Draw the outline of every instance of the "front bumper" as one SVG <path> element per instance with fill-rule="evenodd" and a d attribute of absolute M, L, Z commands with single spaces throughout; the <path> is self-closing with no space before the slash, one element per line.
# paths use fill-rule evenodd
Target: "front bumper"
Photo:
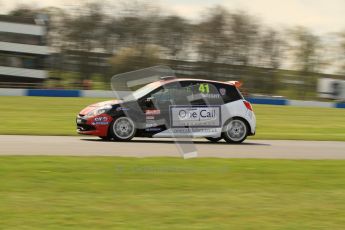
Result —
<path fill-rule="evenodd" d="M 101 115 L 94 117 L 89 118 L 82 115 L 78 115 L 76 119 L 77 128 L 77 132 L 78 134 L 87 135 L 91 135 L 104 137 L 108 136 L 108 133 L 109 127 L 112 121 L 112 117 L 106 114 L 101 114 Z"/>

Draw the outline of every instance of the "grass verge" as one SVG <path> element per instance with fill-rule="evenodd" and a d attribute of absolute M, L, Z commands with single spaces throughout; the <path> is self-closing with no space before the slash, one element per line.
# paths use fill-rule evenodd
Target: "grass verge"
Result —
<path fill-rule="evenodd" d="M 265 160 L 211 159 L 198 159 L 187 161 L 176 158 L 149 158 L 141 159 L 88 157 L 0 157 L 0 225 L 2 229 L 48 229 L 200 229 L 343 229 L 345 223 L 345 183 L 343 177 L 345 173 L 345 161 L 311 161 Z"/>

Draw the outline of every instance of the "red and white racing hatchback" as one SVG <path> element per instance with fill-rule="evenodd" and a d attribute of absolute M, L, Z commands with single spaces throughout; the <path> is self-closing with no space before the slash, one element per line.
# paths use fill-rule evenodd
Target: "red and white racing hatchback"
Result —
<path fill-rule="evenodd" d="M 238 81 L 225 82 L 196 79 L 181 79 L 173 77 L 167 77 L 146 85 L 140 88 L 121 100 L 103 102 L 89 106 L 80 112 L 77 118 L 78 134 L 95 135 L 105 139 L 121 141 L 127 141 L 135 137 L 204 137 L 212 142 L 216 142 L 222 139 L 229 143 L 241 143 L 249 136 L 255 134 L 256 126 L 256 119 L 251 104 L 245 100 L 238 89 L 240 85 Z"/>

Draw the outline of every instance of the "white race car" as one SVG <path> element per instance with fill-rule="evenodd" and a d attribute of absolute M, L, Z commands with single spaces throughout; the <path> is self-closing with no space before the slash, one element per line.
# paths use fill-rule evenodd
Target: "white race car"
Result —
<path fill-rule="evenodd" d="M 97 103 L 86 108 L 79 113 L 77 120 L 78 133 L 82 134 L 99 136 L 104 139 L 122 141 L 128 141 L 135 137 L 204 137 L 210 141 L 216 142 L 222 139 L 229 143 L 242 143 L 249 135 L 255 135 L 256 125 L 256 119 L 251 104 L 243 98 L 239 90 L 239 82 L 234 81 L 230 82 L 223 82 L 207 80 L 189 79 L 181 79 L 173 77 L 167 77 L 149 84 L 137 90 L 124 99 Z"/>

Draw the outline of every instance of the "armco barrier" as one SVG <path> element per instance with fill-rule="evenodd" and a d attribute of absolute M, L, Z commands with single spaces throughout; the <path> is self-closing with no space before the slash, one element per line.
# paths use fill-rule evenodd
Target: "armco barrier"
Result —
<path fill-rule="evenodd" d="M 0 96 L 31 96 L 54 97 L 92 97 L 115 98 L 115 94 L 111 91 L 83 90 L 70 90 L 48 89 L 18 89 L 0 88 Z M 317 107 L 340 108 L 345 108 L 345 103 L 320 102 L 316 101 L 305 101 L 289 100 L 282 98 L 257 98 L 251 97 L 253 98 L 245 98 L 250 102 L 254 104 L 279 105 L 285 106 L 286 105 L 306 107 Z M 128 95 L 128 92 L 118 92 L 119 96 L 122 97 Z"/>
<path fill-rule="evenodd" d="M 37 89 L 28 89 L 26 95 L 29 96 L 34 96 L 51 97 L 80 97 L 80 90 L 55 90 Z"/>
<path fill-rule="evenodd" d="M 98 98 L 116 98 L 117 96 L 115 93 L 116 92 L 111 91 L 93 90 L 82 90 L 81 93 L 81 97 Z M 118 97 L 122 98 L 128 95 L 129 93 L 130 92 L 122 91 L 118 91 L 117 90 Z"/>
<path fill-rule="evenodd" d="M 113 98 L 115 94 L 114 93 L 113 91 L 109 91 L 93 90 L 85 90 L 81 91 L 81 97 L 96 98 Z"/>
<path fill-rule="evenodd" d="M 292 106 L 305 107 L 317 107 L 330 108 L 334 107 L 334 103 L 330 102 L 311 101 L 306 101 L 294 100 L 289 100 L 288 103 L 288 105 Z"/>
<path fill-rule="evenodd" d="M 18 89 L 4 88 L 0 88 L 0 96 L 26 96 L 26 94 L 27 90 L 25 89 Z"/>
<path fill-rule="evenodd" d="M 344 110 L 345 106 L 345 103 L 336 103 L 335 106 L 337 108 L 343 108 Z"/>
<path fill-rule="evenodd" d="M 288 100 L 286 99 L 276 98 L 278 99 L 272 98 L 246 98 L 250 103 L 257 104 L 275 105 L 286 105 L 288 104 Z"/>

